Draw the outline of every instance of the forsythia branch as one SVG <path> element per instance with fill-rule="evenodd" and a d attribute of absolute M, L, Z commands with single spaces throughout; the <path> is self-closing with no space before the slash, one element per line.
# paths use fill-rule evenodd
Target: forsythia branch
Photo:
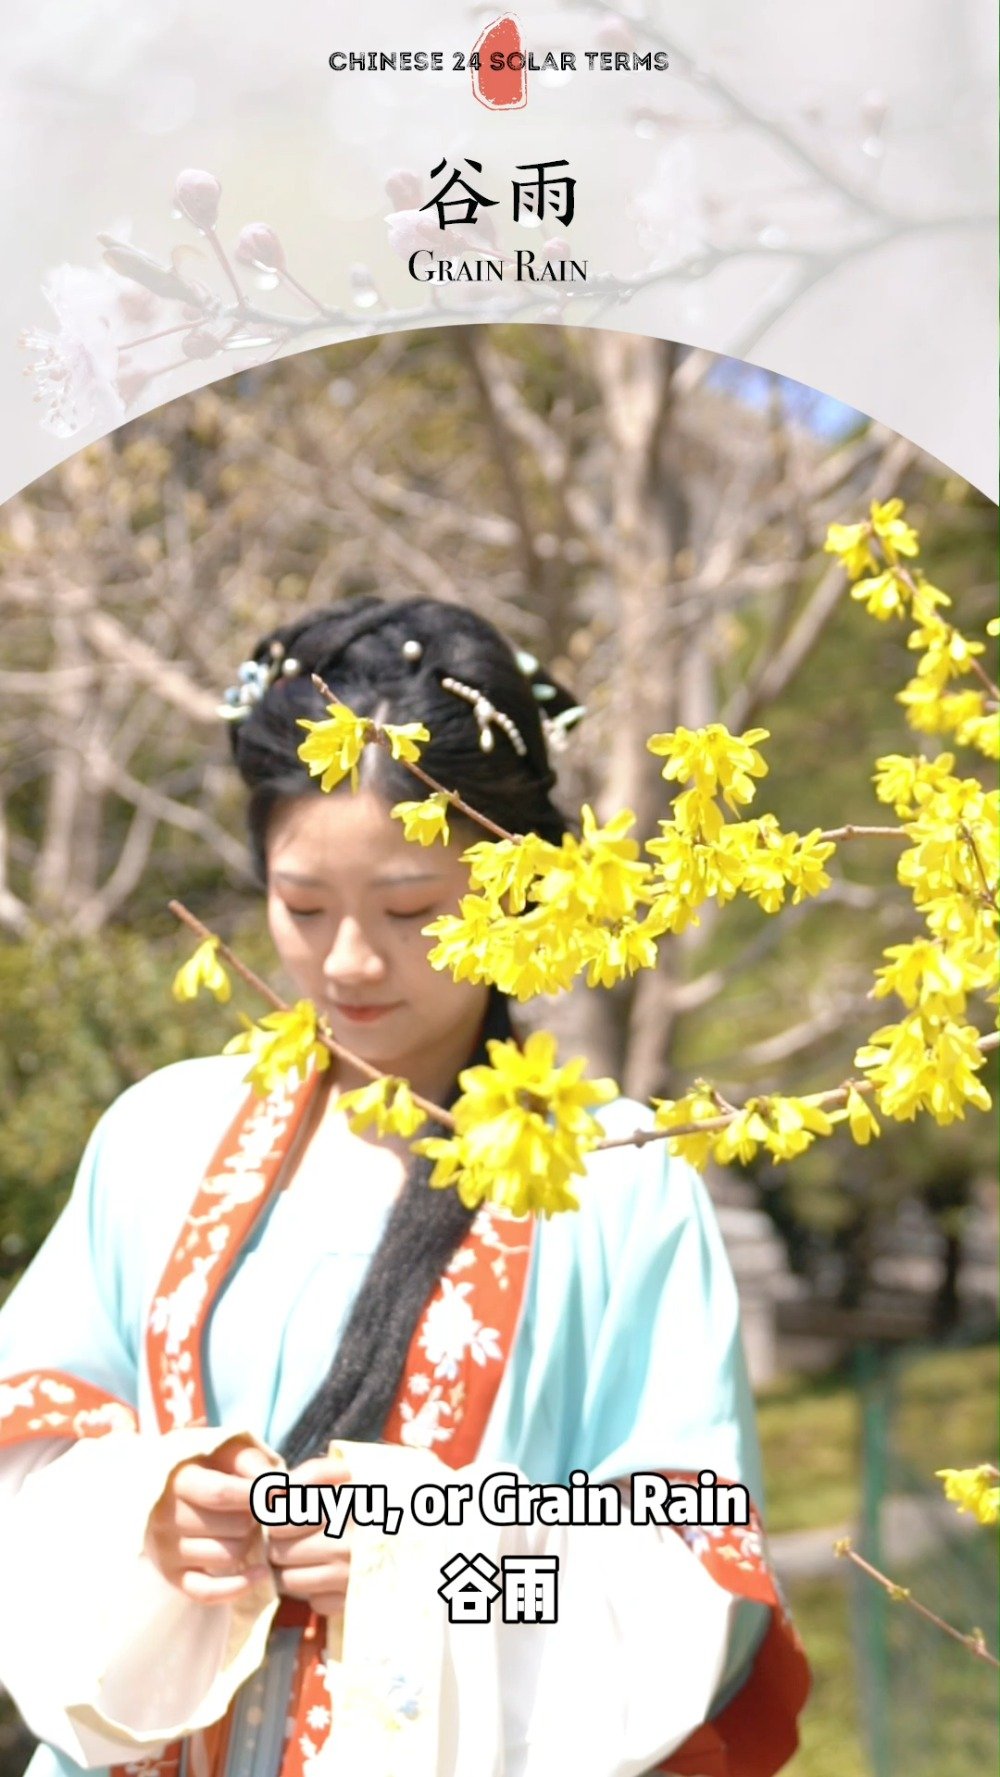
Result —
<path fill-rule="evenodd" d="M 848 1559 L 861 1571 L 880 1585 L 894 1602 L 904 1603 L 951 1638 L 967 1648 L 969 1652 L 995 1669 L 1000 1670 L 1000 1661 L 988 1650 L 983 1632 L 977 1628 L 964 1634 L 912 1596 L 908 1588 L 898 1585 L 854 1550 L 849 1538 L 844 1538 L 834 1544 L 834 1551 L 839 1557 Z"/>
<path fill-rule="evenodd" d="M 293 1010 L 259 975 L 241 960 L 235 952 L 212 932 L 180 902 L 171 899 L 168 909 L 204 943 L 211 944 L 220 959 L 224 962 L 277 1012 L 291 1014 Z M 372 1081 L 380 1081 L 387 1076 L 333 1038 L 320 1017 L 316 1025 L 316 1039 L 331 1055 L 348 1063 Z M 452 1128 L 455 1121 L 449 1112 L 414 1093 L 413 1100 L 426 1114 Z"/>

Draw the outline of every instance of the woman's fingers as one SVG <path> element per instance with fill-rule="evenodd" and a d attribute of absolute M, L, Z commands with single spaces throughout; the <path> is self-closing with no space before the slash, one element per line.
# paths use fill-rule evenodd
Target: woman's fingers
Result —
<path fill-rule="evenodd" d="M 294 1538 L 283 1537 L 278 1541 L 270 1530 L 267 1537 L 268 1558 L 275 1568 L 300 1567 L 317 1567 L 325 1569 L 331 1567 L 348 1566 L 350 1561 L 349 1550 L 342 1540 L 326 1536 L 323 1531 L 303 1530 L 300 1526 Z"/>
<path fill-rule="evenodd" d="M 160 1515 L 160 1522 L 169 1525 L 174 1535 L 200 1536 L 231 1541 L 248 1541 L 259 1527 L 252 1516 L 235 1513 L 221 1513 L 204 1511 L 177 1500 L 171 1508 Z"/>
<path fill-rule="evenodd" d="M 242 1575 L 247 1569 L 252 1537 L 228 1539 L 181 1535 L 178 1539 L 175 1548 L 176 1563 L 179 1568 L 200 1570 L 208 1574 L 222 1576 Z"/>
<path fill-rule="evenodd" d="M 206 1604 L 224 1604 L 240 1597 L 255 1583 L 266 1576 L 270 1570 L 263 1564 L 252 1568 L 243 1576 L 222 1577 L 209 1575 L 194 1569 L 183 1571 L 174 1582 L 185 1595 L 195 1601 Z"/>
<path fill-rule="evenodd" d="M 306 1567 L 283 1567 L 274 1574 L 279 1589 L 284 1595 L 309 1602 L 316 1610 L 320 1608 L 315 1599 L 319 1596 L 333 1596 L 342 1599 L 347 1590 L 349 1575 L 349 1562 L 345 1559 L 342 1569 L 333 1567 L 329 1564 Z"/>
<path fill-rule="evenodd" d="M 244 1436 L 237 1436 L 219 1447 L 207 1461 L 209 1465 L 223 1472 L 236 1476 L 252 1479 L 261 1474 L 275 1471 L 275 1460 L 260 1447 Z"/>
<path fill-rule="evenodd" d="M 193 1461 L 180 1465 L 173 1475 L 170 1491 L 175 1499 L 202 1512 L 219 1515 L 236 1514 L 251 1518 L 249 1500 L 251 1481 Z"/>

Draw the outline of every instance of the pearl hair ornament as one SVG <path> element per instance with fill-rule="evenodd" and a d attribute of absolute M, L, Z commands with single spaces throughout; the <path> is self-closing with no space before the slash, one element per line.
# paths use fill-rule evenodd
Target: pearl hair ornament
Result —
<path fill-rule="evenodd" d="M 469 703 L 480 731 L 480 747 L 485 752 L 492 752 L 494 744 L 493 726 L 497 727 L 506 735 L 518 756 L 526 756 L 528 748 L 513 720 L 503 712 L 498 710 L 481 691 L 449 675 L 441 678 L 441 687 Z"/>
<path fill-rule="evenodd" d="M 237 683 L 225 690 L 223 703 L 217 707 L 217 714 L 226 721 L 237 723 L 244 721 L 279 677 L 292 678 L 302 671 L 301 662 L 285 654 L 283 643 L 272 641 L 266 661 L 252 660 L 243 661 L 237 671 Z M 479 729 L 481 750 L 491 752 L 494 746 L 494 727 L 505 734 L 519 758 L 526 756 L 528 749 L 513 719 L 495 707 L 481 690 L 449 675 L 441 678 L 442 688 L 457 696 L 470 705 Z M 586 714 L 585 706 L 573 706 L 550 718 L 542 709 L 540 716 L 546 742 L 551 749 L 561 751 L 566 745 L 568 733 Z M 523 650 L 516 653 L 517 664 L 524 675 L 532 680 L 532 693 L 537 703 L 544 704 L 558 695 L 556 687 L 534 677 L 541 668 L 537 658 Z M 424 656 L 423 644 L 417 638 L 406 638 L 401 647 L 402 658 L 416 665 Z"/>

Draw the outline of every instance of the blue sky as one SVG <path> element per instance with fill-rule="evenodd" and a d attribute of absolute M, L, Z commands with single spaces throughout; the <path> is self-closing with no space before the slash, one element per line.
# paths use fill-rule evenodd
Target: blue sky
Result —
<path fill-rule="evenodd" d="M 735 359 L 720 357 L 709 378 L 710 384 L 725 389 L 752 408 L 761 409 L 768 407 L 776 380 L 786 413 L 819 436 L 833 440 L 846 436 L 865 423 L 866 417 L 854 409 L 808 386 Z"/>

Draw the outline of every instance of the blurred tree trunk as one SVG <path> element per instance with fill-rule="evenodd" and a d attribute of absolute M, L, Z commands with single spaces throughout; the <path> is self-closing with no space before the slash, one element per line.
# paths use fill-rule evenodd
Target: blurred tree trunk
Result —
<path fill-rule="evenodd" d="M 610 478 L 609 566 L 616 616 L 616 658 L 609 702 L 609 746 L 598 811 L 604 819 L 625 806 L 636 813 L 635 835 L 641 840 L 652 835 L 668 808 L 658 764 L 645 745 L 650 734 L 675 726 L 679 704 L 679 642 L 672 604 L 674 562 L 688 544 L 689 509 L 682 487 L 673 432 L 675 375 L 682 355 L 677 345 L 637 336 L 601 332 L 595 336 L 592 357 L 601 403 Z M 670 1027 L 670 946 L 662 948 L 660 968 L 622 986 L 609 998 L 600 1059 L 631 1093 L 642 1098 L 659 1074 Z M 598 1013 L 594 995 L 583 1002 L 592 1016 Z"/>

